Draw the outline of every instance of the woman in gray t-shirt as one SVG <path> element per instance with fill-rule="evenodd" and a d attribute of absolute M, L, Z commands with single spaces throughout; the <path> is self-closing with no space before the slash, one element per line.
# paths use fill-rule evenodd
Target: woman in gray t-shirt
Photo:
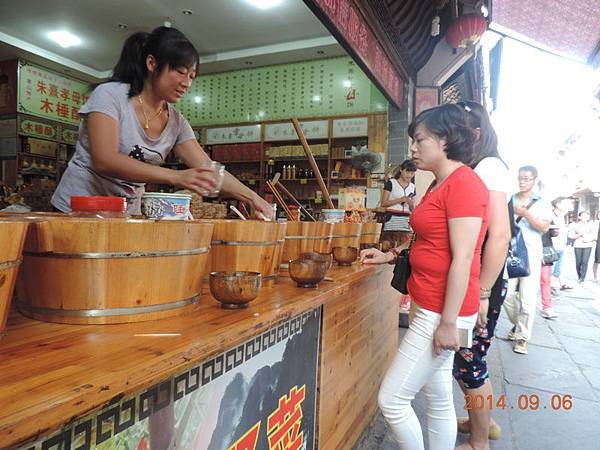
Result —
<path fill-rule="evenodd" d="M 190 124 L 172 105 L 180 100 L 193 83 L 199 58 L 196 49 L 182 33 L 173 28 L 159 27 L 149 33 L 135 33 L 126 40 L 110 81 L 99 85 L 79 112 L 82 119 L 75 153 L 52 198 L 52 205 L 63 212 L 70 212 L 70 197 L 76 195 L 103 195 L 127 197 L 129 206 L 128 211 L 133 214 L 140 214 L 140 201 L 146 183 L 171 184 L 200 193 L 215 188 L 211 170 L 201 166 L 210 159 L 196 140 Z M 271 218 L 273 210 L 267 202 L 226 172 L 221 190 L 240 200 L 250 202 L 257 211 Z M 171 170 L 160 166 L 172 149 L 190 169 L 184 170 Z"/>

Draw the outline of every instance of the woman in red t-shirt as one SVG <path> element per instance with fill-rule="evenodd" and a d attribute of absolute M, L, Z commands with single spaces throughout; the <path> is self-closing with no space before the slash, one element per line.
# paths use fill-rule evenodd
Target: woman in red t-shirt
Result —
<path fill-rule="evenodd" d="M 410 255 L 412 271 L 408 283 L 408 289 L 413 303 L 410 326 L 401 343 L 397 354 L 382 383 L 379 394 L 379 405 L 402 449 L 419 450 L 424 448 L 421 428 L 410 402 L 422 388 L 428 400 L 429 416 L 427 428 L 431 450 L 454 449 L 457 426 L 452 394 L 452 370 L 454 351 L 461 346 L 471 347 L 469 342 L 459 342 L 459 328 L 468 339 L 475 324 L 479 307 L 479 275 L 481 248 L 487 225 L 489 193 L 483 182 L 466 164 L 472 159 L 474 132 L 467 124 L 464 109 L 456 105 L 447 104 L 424 111 L 409 126 L 409 134 L 413 140 L 412 149 L 413 159 L 419 169 L 433 172 L 435 181 L 413 212 L 410 222 L 416 236 Z M 369 264 L 393 262 L 399 248 L 385 254 L 373 248 L 361 252 L 361 262 Z"/>

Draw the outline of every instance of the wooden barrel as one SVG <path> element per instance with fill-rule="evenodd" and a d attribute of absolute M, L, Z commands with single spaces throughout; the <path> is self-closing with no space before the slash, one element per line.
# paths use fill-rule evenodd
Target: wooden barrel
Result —
<path fill-rule="evenodd" d="M 371 222 L 373 223 L 362 223 L 360 242 L 361 246 L 365 245 L 373 245 L 379 243 L 382 227 L 382 223 Z"/>
<path fill-rule="evenodd" d="M 214 220 L 214 229 L 211 247 L 211 271 L 243 271 L 260 272 L 262 276 L 262 286 L 272 286 L 279 272 L 279 260 L 282 250 L 287 226 L 287 222 L 268 222 L 252 220 Z"/>
<path fill-rule="evenodd" d="M 335 223 L 333 227 L 333 237 L 331 247 L 354 247 L 358 249 L 360 246 L 362 223 Z"/>
<path fill-rule="evenodd" d="M 286 264 L 291 260 L 299 258 L 302 253 L 308 252 L 331 253 L 331 237 L 333 224 L 324 222 L 288 222 L 287 230 L 281 260 L 281 264 Z"/>
<path fill-rule="evenodd" d="M 8 314 L 19 267 L 21 261 L 24 242 L 28 225 L 28 222 L 14 219 L 4 219 L 0 221 L 0 338 L 4 335 L 7 321 Z"/>
<path fill-rule="evenodd" d="M 84 324 L 99 324 L 143 321 L 183 314 L 195 308 L 201 288 L 201 277 L 208 259 L 213 224 L 201 221 L 161 221 L 114 219 L 83 219 L 72 218 L 65 220 L 56 219 L 31 223 L 25 244 L 22 268 L 17 284 L 19 309 L 26 315 L 43 321 Z"/>

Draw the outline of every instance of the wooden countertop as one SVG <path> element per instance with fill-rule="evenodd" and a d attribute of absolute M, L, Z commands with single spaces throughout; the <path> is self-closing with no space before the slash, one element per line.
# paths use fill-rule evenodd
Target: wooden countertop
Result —
<path fill-rule="evenodd" d="M 15 312 L 9 317 L 8 334 L 0 342 L 0 448 L 11 448 L 25 443 L 58 429 L 73 418 L 83 416 L 122 396 L 135 393 L 242 342 L 277 324 L 349 293 L 350 284 L 381 271 L 391 270 L 391 266 L 363 266 L 356 264 L 350 267 L 334 267 L 329 274 L 335 281 L 321 283 L 317 289 L 300 289 L 285 275 L 280 277 L 273 288 L 264 288 L 258 298 L 248 308 L 240 310 L 224 310 L 209 294 L 203 295 L 195 312 L 187 315 L 153 321 L 114 325 L 68 325 L 47 323 L 28 319 Z"/>

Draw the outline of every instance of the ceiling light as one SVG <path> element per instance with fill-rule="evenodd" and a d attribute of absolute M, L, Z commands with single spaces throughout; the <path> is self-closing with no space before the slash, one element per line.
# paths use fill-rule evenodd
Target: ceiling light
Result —
<path fill-rule="evenodd" d="M 194 102 L 198 104 L 202 102 L 202 97 L 198 96 L 195 96 L 194 98 Z"/>
<path fill-rule="evenodd" d="M 349 80 L 344 80 L 343 82 L 343 86 L 346 88 L 350 88 L 352 85 L 351 81 Z"/>
<path fill-rule="evenodd" d="M 193 13 L 193 11 L 189 9 L 185 9 L 181 11 L 183 15 L 192 15 Z"/>
<path fill-rule="evenodd" d="M 313 101 L 316 102 L 320 102 L 321 100 L 321 96 L 319 95 L 314 95 L 312 98 Z"/>
<path fill-rule="evenodd" d="M 282 0 L 246 0 L 246 2 L 253 6 L 263 10 L 271 8 L 277 6 L 281 3 L 282 3 Z"/>
<path fill-rule="evenodd" d="M 124 30 L 128 28 L 128 25 L 124 23 L 119 23 L 118 22 L 117 27 L 120 29 Z"/>
<path fill-rule="evenodd" d="M 66 48 L 73 46 L 81 45 L 81 39 L 71 33 L 64 31 L 55 31 L 47 33 L 48 38 L 59 44 L 61 47 Z"/>
<path fill-rule="evenodd" d="M 259 111 L 258 113 L 258 117 L 263 118 L 265 116 L 265 112 L 263 111 Z"/>

